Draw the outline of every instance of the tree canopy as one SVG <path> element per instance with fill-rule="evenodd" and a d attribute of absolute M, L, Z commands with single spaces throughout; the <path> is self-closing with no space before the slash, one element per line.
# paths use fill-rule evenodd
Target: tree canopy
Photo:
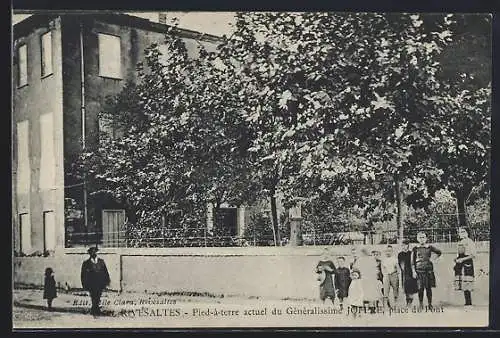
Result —
<path fill-rule="evenodd" d="M 109 101 L 109 109 L 103 114 L 117 130 L 126 131 L 120 137 L 110 138 L 102 133 L 99 146 L 83 156 L 83 166 L 95 188 L 94 194 L 107 194 L 133 208 L 143 224 L 156 223 L 161 216 L 178 209 L 184 210 L 187 224 L 191 216 L 202 224 L 206 204 L 250 205 L 260 198 L 270 198 L 274 231 L 279 233 L 276 199 L 281 198 L 286 207 L 294 206 L 298 197 L 318 204 L 335 204 L 339 210 L 363 208 L 365 217 L 375 212 L 391 218 L 390 204 L 404 202 L 416 208 L 426 207 L 432 202 L 436 191 L 448 188 L 464 206 L 473 189 L 486 181 L 489 174 L 491 94 L 489 76 L 483 66 L 489 62 L 487 28 L 490 22 L 482 16 L 363 13 L 281 13 L 254 12 L 238 14 L 234 34 L 223 39 L 216 51 L 210 52 L 200 45 L 200 57 L 190 58 L 184 45 L 173 29 L 165 41 L 167 57 L 163 59 L 157 45 L 146 49 L 146 62 L 138 67 L 138 83 L 128 83 L 121 93 Z M 479 51 L 469 54 L 463 45 L 478 35 Z M 455 61 L 450 55 L 459 52 L 467 59 Z M 399 227 L 404 225 L 398 216 Z"/>

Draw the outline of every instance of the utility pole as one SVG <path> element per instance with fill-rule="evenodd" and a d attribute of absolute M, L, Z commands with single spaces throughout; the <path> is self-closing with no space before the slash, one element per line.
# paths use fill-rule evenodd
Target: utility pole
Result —
<path fill-rule="evenodd" d="M 83 23 L 80 23 L 80 59 L 81 93 L 81 123 L 82 145 L 82 152 L 86 151 L 86 120 L 85 97 L 85 78 L 84 55 L 83 28 Z M 88 215 L 87 194 L 86 173 L 84 166 L 83 173 L 83 192 L 84 222 L 84 226 L 88 237 L 89 230 L 88 227 Z M 96 236 L 96 247 L 98 242 L 97 235 Z"/>

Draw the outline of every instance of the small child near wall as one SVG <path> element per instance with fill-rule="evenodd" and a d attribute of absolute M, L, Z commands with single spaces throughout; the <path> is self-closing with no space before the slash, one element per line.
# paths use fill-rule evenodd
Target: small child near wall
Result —
<path fill-rule="evenodd" d="M 44 299 L 48 300 L 47 301 L 47 307 L 49 311 L 53 311 L 52 304 L 53 299 L 57 298 L 56 282 L 55 281 L 53 268 L 47 267 L 45 271 L 43 300 Z"/>

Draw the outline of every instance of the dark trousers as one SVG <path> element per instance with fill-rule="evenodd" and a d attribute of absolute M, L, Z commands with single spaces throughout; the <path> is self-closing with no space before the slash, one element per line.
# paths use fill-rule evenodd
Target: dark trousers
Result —
<path fill-rule="evenodd" d="M 100 309 L 99 307 L 102 290 L 100 289 L 94 289 L 89 291 L 90 292 L 91 302 L 92 300 L 91 314 L 95 315 L 100 314 Z"/>
<path fill-rule="evenodd" d="M 465 301 L 465 305 L 472 305 L 471 295 L 471 291 L 467 290 L 465 290 L 464 293 Z"/>

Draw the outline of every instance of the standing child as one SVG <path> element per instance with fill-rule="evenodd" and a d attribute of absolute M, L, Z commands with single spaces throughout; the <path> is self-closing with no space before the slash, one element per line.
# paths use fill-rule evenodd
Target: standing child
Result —
<path fill-rule="evenodd" d="M 381 282 L 383 282 L 382 262 L 381 256 L 381 252 L 378 250 L 372 250 L 372 254 L 375 259 L 377 263 L 377 279 Z"/>
<path fill-rule="evenodd" d="M 419 307 L 423 309 L 424 290 L 426 294 L 428 303 L 428 307 L 432 309 L 432 288 L 436 288 L 436 278 L 434 272 L 434 265 L 431 258 L 433 253 L 437 255 L 437 259 L 442 255 L 441 251 L 433 246 L 427 243 L 427 235 L 423 232 L 418 232 L 417 237 L 418 245 L 413 248 L 412 259 L 413 277 L 417 279 Z"/>
<path fill-rule="evenodd" d="M 458 234 L 461 240 L 458 245 L 457 257 L 455 260 L 455 289 L 458 291 L 463 291 L 466 308 L 472 306 L 472 297 L 471 293 L 474 288 L 474 260 L 476 256 L 476 250 L 474 242 L 469 236 L 468 230 L 462 227 L 458 229 Z"/>
<path fill-rule="evenodd" d="M 398 255 L 398 261 L 401 273 L 402 284 L 406 298 L 406 306 L 410 306 L 413 301 L 413 295 L 418 292 L 417 286 L 417 282 L 412 273 L 412 253 L 409 248 L 409 240 L 404 240 L 402 244 L 402 251 Z"/>
<path fill-rule="evenodd" d="M 320 299 L 324 302 L 328 297 L 332 302 L 334 305 L 335 297 L 335 291 L 334 276 L 336 268 L 331 260 L 330 255 L 328 248 L 325 248 L 322 256 L 316 267 L 316 273 L 320 275 L 318 275 L 318 280 L 320 283 Z"/>
<path fill-rule="evenodd" d="M 343 308 L 343 300 L 348 296 L 348 292 L 351 281 L 350 270 L 346 266 L 345 257 L 341 256 L 337 258 L 337 266 L 335 276 L 335 283 L 337 294 L 339 301 L 341 309 Z"/>
<path fill-rule="evenodd" d="M 390 245 L 388 245 L 385 251 L 385 256 L 382 260 L 382 265 L 381 263 L 383 277 L 383 281 L 384 299 L 385 299 L 384 306 L 392 307 L 396 306 L 398 301 L 399 291 L 399 281 L 400 269 L 397 258 L 393 254 L 393 247 Z M 392 302 L 389 297 L 392 288 L 394 301 Z"/>
<path fill-rule="evenodd" d="M 457 257 L 454 259 L 455 263 L 454 267 L 455 283 L 455 289 L 460 291 L 463 289 L 462 286 L 463 278 L 464 264 L 465 262 L 469 263 L 472 262 L 472 259 L 468 259 L 467 261 L 463 261 L 459 260 L 465 257 L 466 257 L 465 252 L 465 246 L 460 244 L 459 243 L 458 248 Z"/>
<path fill-rule="evenodd" d="M 371 313 L 376 313 L 377 305 L 382 299 L 382 291 L 381 293 L 382 283 L 378 279 L 377 272 L 378 272 L 376 259 L 371 254 L 367 246 L 363 246 L 361 249 L 361 254 L 354 267 L 360 272 L 359 278 L 362 284 L 364 302 L 366 302 Z"/>
<path fill-rule="evenodd" d="M 384 286 L 383 282 L 384 278 L 382 270 L 382 263 L 381 256 L 381 252 L 377 250 L 372 250 L 372 254 L 375 259 L 377 263 L 377 279 L 382 285 L 382 294 L 384 294 Z"/>
<path fill-rule="evenodd" d="M 359 257 L 356 246 L 351 249 L 351 255 L 349 264 L 349 268 L 352 270 L 357 261 Z"/>
<path fill-rule="evenodd" d="M 351 272 L 351 280 L 348 291 L 348 304 L 352 313 L 355 318 L 357 314 L 362 312 L 364 308 L 364 296 L 363 287 L 359 270 L 355 269 Z"/>
<path fill-rule="evenodd" d="M 56 284 L 54 276 L 54 272 L 52 268 L 49 267 L 45 270 L 44 289 L 43 299 L 47 299 L 47 304 L 49 312 L 50 311 L 52 311 L 52 303 L 53 299 L 57 297 Z"/>

